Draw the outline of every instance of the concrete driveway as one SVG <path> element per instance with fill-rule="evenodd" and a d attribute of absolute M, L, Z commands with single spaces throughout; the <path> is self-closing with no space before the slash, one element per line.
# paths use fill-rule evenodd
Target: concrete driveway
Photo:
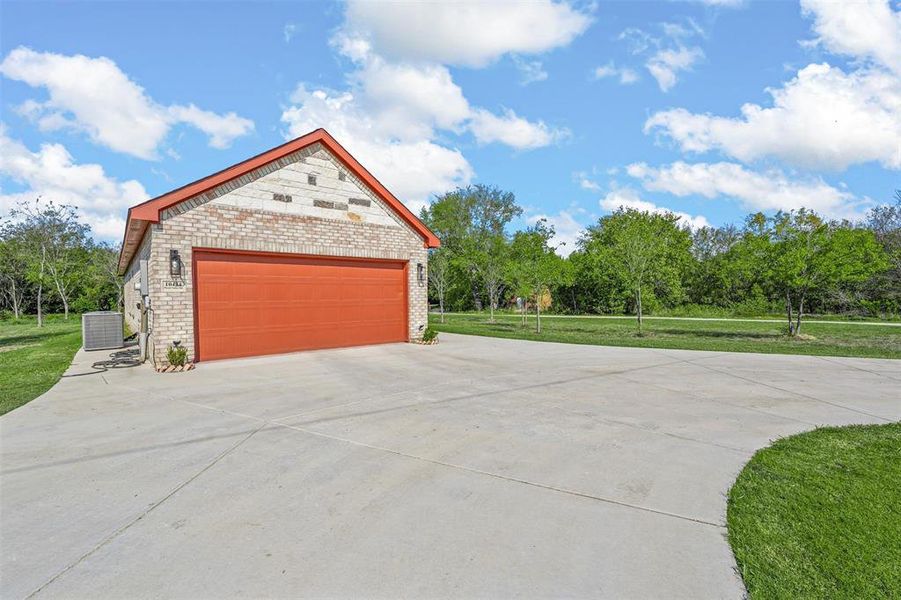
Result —
<path fill-rule="evenodd" d="M 69 374 L 46 395 L 0 419 L 0 554 L 2 558 L 2 597 L 150 598 L 297 597 L 740 597 L 744 592 L 724 535 L 725 492 L 753 452 L 775 438 L 826 424 L 877 423 L 901 419 L 901 361 L 614 348 L 527 342 L 443 334 L 440 346 L 389 345 L 204 364 L 191 373 L 157 375 L 147 367 L 96 370 L 90 366 L 110 353 L 79 353 Z"/>

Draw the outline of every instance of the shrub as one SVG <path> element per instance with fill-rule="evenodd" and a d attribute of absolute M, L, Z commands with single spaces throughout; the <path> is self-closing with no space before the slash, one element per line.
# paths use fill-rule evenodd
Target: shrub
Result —
<path fill-rule="evenodd" d="M 725 306 L 689 303 L 682 304 L 671 308 L 657 310 L 652 313 L 656 316 L 687 317 L 723 318 L 781 316 L 781 311 L 785 308 L 777 302 L 771 302 L 761 297 L 752 297 L 740 302 L 736 302 Z M 646 315 L 651 313 L 646 311 Z"/>
<path fill-rule="evenodd" d="M 8 309 L 0 309 L 0 321 L 5 321 L 12 320 L 14 315 L 13 311 Z"/>
<path fill-rule="evenodd" d="M 70 310 L 74 313 L 82 313 L 100 310 L 96 303 L 86 296 L 79 296 L 72 301 L 70 305 Z"/>
<path fill-rule="evenodd" d="M 428 326 L 423 333 L 422 341 L 426 342 L 430 342 L 436 339 L 438 335 L 438 331 Z"/>
<path fill-rule="evenodd" d="M 781 315 L 785 307 L 777 302 L 771 302 L 760 296 L 756 297 L 751 297 L 742 301 L 734 303 L 730 306 L 732 315 L 739 317 L 755 317 L 771 315 Z"/>
<path fill-rule="evenodd" d="M 187 360 L 187 350 L 185 347 L 172 345 L 167 350 L 167 359 L 170 364 L 174 366 L 182 366 L 186 364 Z"/>

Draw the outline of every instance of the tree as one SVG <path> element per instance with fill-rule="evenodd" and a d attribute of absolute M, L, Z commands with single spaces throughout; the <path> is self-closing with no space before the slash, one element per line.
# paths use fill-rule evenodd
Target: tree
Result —
<path fill-rule="evenodd" d="M 445 300 L 448 287 L 451 268 L 450 257 L 448 251 L 444 248 L 439 248 L 432 251 L 429 259 L 428 274 L 429 283 L 438 300 L 441 324 L 445 322 Z"/>
<path fill-rule="evenodd" d="M 47 247 L 53 242 L 49 228 L 41 226 L 40 221 L 39 198 L 33 208 L 26 202 L 20 203 L 19 208 L 11 210 L 12 217 L 22 220 L 14 221 L 12 236 L 21 242 L 25 259 L 27 280 L 36 286 L 36 305 L 37 327 L 43 327 L 43 294 L 46 277 Z"/>
<path fill-rule="evenodd" d="M 824 222 L 816 213 L 803 209 L 795 211 L 777 213 L 770 221 L 769 233 L 771 238 L 770 257 L 772 286 L 785 300 L 789 335 L 796 336 L 800 334 L 805 302 L 812 292 L 819 291 L 844 283 L 863 281 L 888 267 L 888 262 L 884 251 L 878 243 L 872 231 Z"/>
<path fill-rule="evenodd" d="M 514 195 L 492 186 L 474 185 L 454 190 L 438 198 L 421 212 L 421 218 L 442 240 L 442 249 L 448 251 L 450 280 L 468 281 L 472 304 L 479 311 L 482 307 L 482 298 L 487 296 L 492 313 L 497 306 L 504 289 L 503 273 L 505 269 L 503 257 L 494 254 L 498 249 L 502 252 L 507 239 L 506 228 L 513 219 L 522 213 L 522 209 L 516 205 Z"/>
<path fill-rule="evenodd" d="M 718 266 L 720 286 L 722 286 L 720 304 L 726 306 L 735 303 L 746 303 L 752 301 L 769 301 L 771 275 L 770 236 L 767 216 L 759 212 L 747 216 L 740 236 L 722 256 Z"/>
<path fill-rule="evenodd" d="M 577 250 L 571 254 L 568 259 L 574 274 L 569 297 L 576 297 L 573 301 L 574 306 L 580 306 L 589 311 L 603 314 L 624 312 L 631 296 L 624 287 L 615 270 L 606 259 L 606 242 L 599 238 L 597 228 L 589 228 L 577 241 Z"/>
<path fill-rule="evenodd" d="M 889 260 L 889 269 L 875 275 L 865 283 L 861 292 L 869 304 L 882 312 L 898 312 L 901 308 L 901 190 L 896 190 L 894 204 L 873 207 L 868 213 L 865 226 L 874 233 L 877 241 L 883 248 Z"/>
<path fill-rule="evenodd" d="M 110 309 L 123 310 L 123 280 L 118 271 L 119 246 L 102 243 L 90 246 L 90 266 L 96 288 L 90 302 L 93 306 L 98 306 L 104 304 L 104 297 L 115 298 L 114 302 L 110 302 Z"/>
<path fill-rule="evenodd" d="M 11 213 L 13 217 L 20 220 L 22 239 L 28 249 L 31 265 L 31 278 L 38 287 L 37 300 L 38 326 L 43 325 L 42 302 L 44 284 L 48 282 L 53 285 L 63 304 L 65 318 L 68 319 L 70 296 L 73 288 L 84 274 L 81 268 L 86 259 L 85 248 L 89 227 L 79 221 L 74 207 L 67 205 L 56 205 L 51 201 L 44 204 L 40 198 L 31 203 L 22 201 Z"/>
<path fill-rule="evenodd" d="M 601 218 L 597 225 L 589 228 L 580 243 L 584 251 L 595 256 L 594 264 L 602 263 L 633 299 L 637 318 L 638 332 L 642 333 L 643 307 L 643 297 L 649 292 L 654 296 L 658 291 L 676 298 L 682 295 L 681 283 L 684 269 L 690 258 L 689 249 L 692 242 L 688 230 L 678 224 L 679 217 L 669 213 L 659 214 L 621 208 L 612 214 Z"/>
<path fill-rule="evenodd" d="M 732 225 L 718 228 L 707 226 L 698 228 L 691 232 L 692 238 L 691 252 L 692 256 L 692 265 L 688 270 L 686 283 L 691 301 L 700 304 L 726 304 L 734 294 L 735 281 L 726 277 L 733 247 L 741 241 L 740 232 Z"/>
<path fill-rule="evenodd" d="M 501 234 L 487 235 L 476 240 L 477 244 L 466 254 L 471 271 L 482 284 L 488 298 L 490 315 L 489 322 L 494 323 L 495 319 L 494 313 L 498 307 L 506 286 L 507 281 L 506 277 L 509 271 L 508 262 L 510 257 L 509 244 L 505 235 Z"/>
<path fill-rule="evenodd" d="M 571 280 L 571 271 L 570 264 L 558 255 L 550 243 L 555 233 L 553 226 L 549 225 L 545 219 L 541 219 L 531 227 L 514 235 L 511 245 L 511 278 L 519 290 L 525 291 L 535 299 L 536 319 L 536 332 L 541 333 L 541 299 L 551 286 L 566 284 Z M 523 316 L 526 311 L 523 303 Z"/>
<path fill-rule="evenodd" d="M 28 286 L 28 262 L 26 258 L 26 250 L 17 227 L 10 223 L 0 224 L 0 293 L 4 302 L 10 306 L 16 319 L 22 315 L 25 307 L 25 299 Z"/>

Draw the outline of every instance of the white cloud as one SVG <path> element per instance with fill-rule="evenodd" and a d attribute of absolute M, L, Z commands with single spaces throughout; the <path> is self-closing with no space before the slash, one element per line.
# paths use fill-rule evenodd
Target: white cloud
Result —
<path fill-rule="evenodd" d="M 97 164 L 77 164 L 64 146 L 57 144 L 43 144 L 38 151 L 33 152 L 20 142 L 8 137 L 4 128 L 0 127 L 0 175 L 27 186 L 27 191 L 10 193 L 0 192 L 0 213 L 6 213 L 21 201 L 30 201 L 39 196 L 58 204 L 68 204 L 76 206 L 97 237 L 118 242 L 124 233 L 124 215 L 127 208 L 150 197 L 138 181 L 132 180 L 121 182 L 106 175 L 102 166 Z"/>
<path fill-rule="evenodd" d="M 506 109 L 502 115 L 496 115 L 484 109 L 477 109 L 472 112 L 470 128 L 479 143 L 500 142 L 519 150 L 525 150 L 537 148 L 549 145 L 566 137 L 569 133 L 564 130 L 550 128 L 543 121 L 531 122 L 518 116 L 511 109 Z"/>
<path fill-rule="evenodd" d="M 542 62 L 537 60 L 529 61 L 514 55 L 513 62 L 520 74 L 520 85 L 526 85 L 547 80 L 549 74 L 544 70 Z"/>
<path fill-rule="evenodd" d="M 219 115 L 190 106 L 165 107 L 157 103 L 110 59 L 37 52 L 20 46 L 9 53 L 0 65 L 0 73 L 11 79 L 24 82 L 30 86 L 46 88 L 49 98 L 42 103 L 31 99 L 19 107 L 19 112 L 33 120 L 45 131 L 67 129 L 85 132 L 94 142 L 114 150 L 146 159 L 154 159 L 168 132 L 176 123 L 186 123 L 199 128 L 210 136 L 210 144 L 216 148 L 228 147 L 235 138 L 246 134 L 253 129 L 253 123 L 233 113 Z"/>
<path fill-rule="evenodd" d="M 573 173 L 573 178 L 577 181 L 581 189 L 589 191 L 600 191 L 600 185 L 595 181 L 590 178 L 588 173 L 582 171 Z"/>
<path fill-rule="evenodd" d="M 461 89 L 453 80 L 447 67 L 433 63 L 417 63 L 391 62 L 374 53 L 368 42 L 340 33 L 333 41 L 338 50 L 357 64 L 358 68 L 349 77 L 356 103 L 370 118 L 375 134 L 409 141 L 432 139 L 437 129 L 459 132 L 466 128 L 472 131 L 479 143 L 501 142 L 519 150 L 532 149 L 548 145 L 566 136 L 567 131 L 550 127 L 541 121 L 531 122 L 508 109 L 499 114 L 470 106 Z"/>
<path fill-rule="evenodd" d="M 546 0 L 523 2 L 461 0 L 456 2 L 420 2 L 416 1 L 374 2 L 363 0 L 352 0 L 347 4 L 345 29 L 368 39 L 377 53 L 391 60 L 425 61 L 453 65 L 481 67 L 508 53 L 536 54 L 569 44 L 573 39 L 585 31 L 592 21 L 591 16 L 574 8 L 569 3 Z"/>
<path fill-rule="evenodd" d="M 21 47 L 12 51 L 0 65 L 0 73 L 11 79 L 22 81 L 33 87 L 47 87 L 49 101 L 42 103 L 31 101 L 22 106 L 22 112 L 36 120 L 43 130 L 66 128 L 85 130 L 94 141 L 113 149 L 145 158 L 152 158 L 171 126 L 166 113 L 153 103 L 141 87 L 132 81 L 109 59 L 36 52 L 27 48 Z"/>
<path fill-rule="evenodd" d="M 454 130 L 469 117 L 471 109 L 460 88 L 453 81 L 446 67 L 439 65 L 413 65 L 388 63 L 376 56 L 370 56 L 358 72 L 350 76 L 359 91 L 357 95 L 361 101 L 365 101 L 365 109 L 372 119 L 376 134 L 407 139 L 419 139 L 431 136 L 434 128 Z"/>
<path fill-rule="evenodd" d="M 751 171 L 738 164 L 725 162 L 691 164 L 680 161 L 656 168 L 643 163 L 635 163 L 628 166 L 627 174 L 641 181 L 645 189 L 670 193 L 681 197 L 696 195 L 711 199 L 724 197 L 737 199 L 749 210 L 769 211 L 798 209 L 803 207 L 814 210 L 828 217 L 839 218 L 858 218 L 869 204 L 869 200 L 860 200 L 850 193 L 831 186 L 819 178 L 811 177 L 803 178 L 786 176 L 782 171 L 772 170 L 762 173 Z"/>
<path fill-rule="evenodd" d="M 897 74 L 901 74 L 901 12 L 893 10 L 887 0 L 872 0 L 848 2 L 838 2 L 834 0 L 802 0 L 801 4 L 804 15 L 814 18 L 813 28 L 818 37 L 813 42 L 834 53 L 848 55 L 861 59 L 871 59 L 892 70 Z"/>
<path fill-rule="evenodd" d="M 639 80 L 639 76 L 637 72 L 629 68 L 621 68 L 619 74 L 619 79 L 621 84 L 628 85 L 636 82 Z"/>
<path fill-rule="evenodd" d="M 644 30 L 635 27 L 625 28 L 618 36 L 617 39 L 624 42 L 629 46 L 630 52 L 634 55 L 642 54 L 653 46 L 659 46 L 660 40 L 652 36 Z"/>
<path fill-rule="evenodd" d="M 374 53 L 370 42 L 359 34 L 350 33 L 344 30 L 339 30 L 330 40 L 330 44 L 337 49 L 339 53 L 357 63 L 362 63 L 371 58 Z"/>
<path fill-rule="evenodd" d="M 692 66 L 705 56 L 700 47 L 679 47 L 675 49 L 660 49 L 648 59 L 646 66 L 651 75 L 656 79 L 661 90 L 665 92 L 670 90 L 677 82 L 679 72 L 690 70 Z"/>
<path fill-rule="evenodd" d="M 594 77 L 597 79 L 612 77 L 617 75 L 618 71 L 612 63 L 608 63 L 607 65 L 601 66 L 596 68 L 594 72 Z"/>
<path fill-rule="evenodd" d="M 633 69 L 627 68 L 617 68 L 614 63 L 611 62 L 606 65 L 598 67 L 594 70 L 594 78 L 599 79 L 617 77 L 621 84 L 628 85 L 636 82 L 640 79 L 638 75 Z"/>
<path fill-rule="evenodd" d="M 679 222 L 686 225 L 692 229 L 696 229 L 709 226 L 709 221 L 702 215 L 693 216 L 688 213 L 672 210 L 642 199 L 637 191 L 629 187 L 613 189 L 598 203 L 603 210 L 612 212 L 620 208 L 631 209 L 656 214 L 672 214 L 679 217 Z"/>
<path fill-rule="evenodd" d="M 661 90 L 667 92 L 677 83 L 680 72 L 691 70 L 694 65 L 704 57 L 704 52 L 699 46 L 686 46 L 691 38 L 704 37 L 705 33 L 698 23 L 689 17 L 682 22 L 661 22 L 654 27 L 662 33 L 654 35 L 642 29 L 631 27 L 624 30 L 619 34 L 618 39 L 626 43 L 633 55 L 646 57 L 645 67 L 656 80 Z M 638 81 L 638 75 L 633 69 L 625 68 L 617 69 L 612 62 L 607 65 L 596 69 L 595 74 L 596 78 L 619 76 L 620 83 L 629 84 Z"/>
<path fill-rule="evenodd" d="M 384 183 L 416 212 L 425 204 L 430 196 L 469 182 L 474 174 L 472 168 L 458 149 L 452 149 L 436 141 L 439 130 L 458 133 L 469 129 L 480 143 L 500 142 L 522 151 L 544 146 L 557 141 L 565 133 L 540 122 L 531 122 L 508 110 L 497 116 L 484 109 L 471 107 L 445 66 L 431 63 L 414 64 L 389 62 L 372 52 L 368 44 L 346 37 L 338 37 L 335 44 L 340 51 L 355 61 L 358 67 L 349 77 L 349 89 L 344 91 L 321 89 L 309 90 L 304 84 L 298 87 L 291 99 L 293 105 L 283 110 L 282 121 L 288 125 L 288 136 L 296 136 L 324 126 Z"/>
<path fill-rule="evenodd" d="M 289 22 L 284 25 L 283 30 L 283 37 L 286 44 L 290 42 L 294 36 L 297 30 L 297 25 L 291 22 Z"/>
<path fill-rule="evenodd" d="M 529 217 L 525 220 L 531 225 L 543 219 L 550 225 L 554 226 L 555 234 L 549 243 L 554 246 L 557 254 L 563 257 L 569 256 L 573 251 L 577 249 L 577 242 L 582 233 L 585 229 L 585 226 L 578 222 L 573 215 L 574 210 L 563 210 L 555 215 L 540 214 Z"/>
<path fill-rule="evenodd" d="M 608 77 L 615 77 L 619 70 L 611 63 L 607 63 L 607 64 L 594 70 L 594 79 L 605 79 Z"/>
<path fill-rule="evenodd" d="M 213 112 L 200 109 L 193 104 L 187 106 L 175 105 L 169 107 L 169 113 L 176 122 L 190 124 L 209 136 L 209 145 L 214 148 L 221 149 L 228 148 L 234 140 L 251 132 L 254 128 L 253 122 L 232 112 L 222 115 Z"/>
<path fill-rule="evenodd" d="M 751 103 L 742 106 L 740 117 L 734 118 L 692 113 L 680 108 L 656 113 L 649 118 L 644 127 L 646 133 L 653 131 L 667 135 L 677 142 L 683 151 L 698 152 L 718 150 L 745 162 L 767 157 L 774 157 L 802 167 L 843 169 L 852 164 L 876 161 L 891 169 L 901 169 L 901 79 L 881 70 L 859 70 L 849 74 L 827 64 L 812 64 L 799 71 L 796 77 L 780 88 L 767 90 L 773 98 L 773 105 L 767 108 Z"/>
<path fill-rule="evenodd" d="M 425 205 L 431 194 L 443 192 L 456 186 L 467 184 L 473 176 L 472 168 L 459 150 L 448 148 L 433 142 L 428 136 L 399 138 L 375 121 L 350 92 L 338 93 L 321 90 L 308 91 L 304 86 L 299 86 L 292 98 L 294 105 L 285 109 L 280 119 L 288 126 L 287 137 L 295 137 L 323 126 L 331 133 L 384 184 L 415 212 Z"/>
<path fill-rule="evenodd" d="M 716 7 L 733 8 L 743 6 L 747 0 L 693 0 L 696 2 L 709 6 Z"/>
<path fill-rule="evenodd" d="M 474 171 L 459 149 L 449 147 L 441 137 L 446 131 L 459 135 L 469 131 L 479 144 L 499 142 L 521 151 L 547 146 L 566 136 L 568 131 L 522 117 L 509 108 L 495 114 L 484 108 L 471 106 L 458 85 L 453 80 L 447 65 L 483 66 L 508 52 L 523 75 L 523 84 L 547 78 L 540 60 L 526 61 L 521 55 L 542 52 L 567 43 L 587 27 L 590 18 L 565 4 L 546 0 L 524 4 L 460 2 L 446 4 L 409 2 L 373 3 L 352 0 L 346 5 L 345 22 L 330 39 L 334 49 L 354 64 L 344 89 L 332 90 L 300 84 L 280 117 L 287 127 L 286 136 L 296 136 L 324 126 L 414 211 L 424 206 L 430 196 L 470 182 Z"/>
<path fill-rule="evenodd" d="M 665 36 L 674 40 L 686 39 L 696 36 L 703 36 L 705 32 L 697 22 L 691 18 L 687 18 L 684 23 L 670 22 L 665 22 L 660 25 Z"/>

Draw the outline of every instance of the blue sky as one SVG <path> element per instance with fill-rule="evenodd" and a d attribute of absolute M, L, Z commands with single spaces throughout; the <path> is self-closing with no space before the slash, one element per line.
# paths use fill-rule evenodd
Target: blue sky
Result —
<path fill-rule="evenodd" d="M 738 222 L 750 211 L 811 207 L 830 217 L 859 218 L 872 204 L 888 202 L 901 181 L 901 8 L 897 2 L 752 2 L 719 0 L 686 2 L 373 3 L 3 2 L 0 6 L 0 84 L 2 88 L 0 151 L 0 214 L 20 200 L 38 195 L 78 205 L 99 239 L 120 240 L 126 207 L 208 174 L 322 125 L 415 211 L 436 194 L 473 181 L 512 190 L 526 210 L 520 225 L 547 216 L 570 251 L 580 229 L 620 205 L 678 212 L 692 226 Z"/>

